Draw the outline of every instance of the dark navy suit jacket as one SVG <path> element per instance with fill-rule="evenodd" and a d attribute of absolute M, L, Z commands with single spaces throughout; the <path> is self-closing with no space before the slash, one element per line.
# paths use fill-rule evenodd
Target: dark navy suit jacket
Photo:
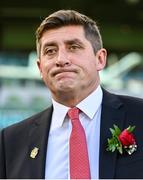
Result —
<path fill-rule="evenodd" d="M 125 178 L 132 179 L 143 178 L 143 101 L 142 99 L 112 94 L 104 90 L 103 91 L 103 97 L 101 117 L 100 142 L 99 167 L 99 178 L 104 179 Z M 23 179 L 40 179 L 44 178 L 45 174 L 45 166 L 46 156 L 48 137 L 50 127 L 53 108 L 51 107 L 44 111 L 29 118 L 17 124 L 4 129 L 0 133 L 0 178 Z M 136 139 L 137 145 L 137 151 L 130 155 L 125 153 L 121 155 L 117 152 L 112 153 L 106 151 L 107 144 L 107 140 L 111 135 L 109 128 L 113 127 L 113 123 L 120 127 L 120 129 L 126 129 L 129 125 L 133 126 L 135 125 L 134 135 Z M 31 150 L 35 147 L 39 147 L 39 151 L 36 157 L 32 159 L 30 156 Z"/>

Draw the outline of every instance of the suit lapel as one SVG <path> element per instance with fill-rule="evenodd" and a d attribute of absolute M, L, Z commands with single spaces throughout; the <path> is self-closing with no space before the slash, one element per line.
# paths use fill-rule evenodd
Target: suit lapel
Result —
<path fill-rule="evenodd" d="M 46 154 L 48 138 L 51 121 L 52 113 L 52 107 L 50 108 L 44 112 L 38 117 L 36 117 L 36 120 L 32 125 L 31 129 L 29 133 L 29 170 L 30 178 L 34 179 L 35 178 L 44 179 L 45 174 L 45 170 Z M 36 151 L 36 155 L 35 154 L 34 158 L 30 157 L 33 149 Z M 39 148 L 36 150 L 35 149 L 35 148 Z"/>
<path fill-rule="evenodd" d="M 99 165 L 99 178 L 104 179 L 109 179 L 107 178 L 113 179 L 114 177 L 114 172 L 115 170 L 117 153 L 115 151 L 114 153 L 106 151 L 107 145 L 107 139 L 111 137 L 111 134 L 109 128 L 113 128 L 113 124 L 115 124 L 120 128 L 122 129 L 123 127 L 123 122 L 125 118 L 125 115 L 123 105 L 121 101 L 119 100 L 118 96 L 111 94 L 104 90 L 103 91 L 103 100 L 101 118 L 100 137 L 100 146 Z"/>

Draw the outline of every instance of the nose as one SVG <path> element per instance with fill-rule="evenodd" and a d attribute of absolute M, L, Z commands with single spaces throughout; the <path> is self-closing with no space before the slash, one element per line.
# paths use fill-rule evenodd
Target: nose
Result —
<path fill-rule="evenodd" d="M 66 52 L 63 50 L 59 50 L 56 62 L 56 66 L 59 67 L 69 66 L 71 62 L 70 62 L 67 52 Z"/>

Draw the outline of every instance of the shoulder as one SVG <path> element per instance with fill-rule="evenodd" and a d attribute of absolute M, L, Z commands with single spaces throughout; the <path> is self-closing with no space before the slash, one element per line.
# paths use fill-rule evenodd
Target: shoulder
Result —
<path fill-rule="evenodd" d="M 112 106 L 113 104 L 115 108 L 116 106 L 120 107 L 123 107 L 127 109 L 132 109 L 142 111 L 143 105 L 143 99 L 138 97 L 136 97 L 125 95 L 118 94 L 112 93 L 104 89 L 103 90 L 103 104 L 108 105 L 110 104 Z"/>
<path fill-rule="evenodd" d="M 126 128 L 130 125 L 132 126 L 136 126 L 136 135 L 138 136 L 142 136 L 142 130 L 143 124 L 142 126 L 143 108 L 143 100 L 142 98 L 134 97 L 130 96 L 122 95 L 111 93 L 105 90 L 103 90 L 103 100 L 102 109 L 102 113 L 108 115 L 110 114 L 110 118 L 114 117 L 115 118 L 116 122 L 115 124 L 119 124 L 118 123 L 116 119 L 119 119 L 119 121 L 123 121 L 124 123 L 124 128 Z M 119 123 L 120 125 L 120 122 Z"/>
<path fill-rule="evenodd" d="M 123 105 L 134 106 L 135 109 L 137 107 L 135 106 L 139 106 L 143 107 L 143 99 L 138 97 L 136 97 L 125 95 L 121 95 L 117 94 L 119 95 L 116 94 L 116 96 L 125 104 Z"/>
<path fill-rule="evenodd" d="M 143 98 L 136 97 L 132 96 L 119 94 L 110 92 L 104 89 L 102 89 L 103 91 L 103 97 L 106 98 L 110 99 L 108 98 L 113 99 L 111 98 L 115 99 L 119 99 L 124 102 L 128 102 L 126 103 L 130 102 L 135 103 L 135 102 L 141 104 L 143 104 Z"/>
<path fill-rule="evenodd" d="M 46 109 L 41 112 L 38 113 L 33 115 L 34 116 L 29 117 L 26 119 L 22 120 L 22 121 L 12 125 L 3 129 L 2 131 L 6 134 L 8 135 L 9 133 L 9 135 L 14 134 L 18 135 L 19 133 L 21 134 L 22 132 L 26 132 L 31 126 L 33 124 L 37 125 L 41 123 L 42 123 L 43 120 L 48 118 L 48 116 L 51 117 L 52 111 L 52 107 L 50 107 Z"/>

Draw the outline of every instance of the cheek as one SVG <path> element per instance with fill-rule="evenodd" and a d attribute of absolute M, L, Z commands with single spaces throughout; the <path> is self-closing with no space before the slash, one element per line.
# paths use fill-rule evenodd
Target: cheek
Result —
<path fill-rule="evenodd" d="M 97 71 L 96 61 L 94 60 L 95 61 L 90 61 L 90 59 L 86 58 L 87 59 L 82 59 L 82 61 L 78 63 L 75 63 L 75 65 L 79 67 L 82 74 L 84 74 L 84 76 L 90 76 L 91 74 L 95 74 Z"/>
<path fill-rule="evenodd" d="M 41 73 L 44 75 L 48 75 L 50 71 L 52 68 L 52 63 L 47 62 L 43 60 L 41 63 Z"/>
<path fill-rule="evenodd" d="M 93 61 L 89 61 L 86 65 L 85 67 L 89 73 L 94 73 L 92 74 L 96 73 L 97 69 L 97 65 L 95 60 Z"/>

